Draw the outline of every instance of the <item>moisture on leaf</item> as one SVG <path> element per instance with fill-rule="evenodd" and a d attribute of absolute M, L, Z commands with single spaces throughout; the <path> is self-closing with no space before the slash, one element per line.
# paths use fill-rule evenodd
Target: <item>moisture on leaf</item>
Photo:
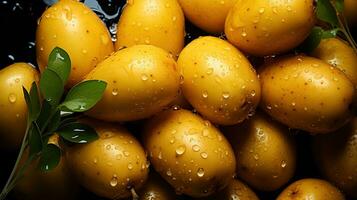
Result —
<path fill-rule="evenodd" d="M 48 69 L 50 69 L 56 73 L 61 79 L 63 83 L 64 86 L 66 83 L 70 74 L 71 68 L 71 61 L 69 56 L 66 51 L 58 47 L 55 47 L 52 51 L 49 56 L 48 65 Z"/>
<path fill-rule="evenodd" d="M 50 104 L 54 106 L 58 105 L 64 91 L 63 84 L 61 79 L 57 74 L 57 73 L 49 69 L 45 69 L 41 76 L 40 83 L 40 89 L 43 96 Z"/>
<path fill-rule="evenodd" d="M 61 156 L 61 151 L 58 146 L 57 146 L 53 144 L 48 144 L 43 148 L 39 163 L 39 167 L 41 170 L 42 171 L 49 171 L 53 169 L 59 164 Z"/>
<path fill-rule="evenodd" d="M 61 126 L 59 130 L 57 130 L 57 132 L 61 137 L 70 142 L 75 143 L 88 143 L 98 139 L 98 136 L 95 130 L 91 127 L 85 124 L 75 122 L 73 123 L 66 124 L 62 126 Z"/>

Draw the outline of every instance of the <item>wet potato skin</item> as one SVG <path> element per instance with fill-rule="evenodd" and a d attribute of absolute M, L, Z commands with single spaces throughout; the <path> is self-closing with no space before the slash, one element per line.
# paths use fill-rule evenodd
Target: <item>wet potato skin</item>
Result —
<path fill-rule="evenodd" d="M 125 198 L 131 196 L 130 188 L 140 189 L 145 182 L 148 176 L 149 166 L 144 150 L 134 136 L 121 126 L 95 120 L 85 119 L 84 123 L 88 123 L 96 130 L 99 135 L 99 139 L 93 142 L 86 144 L 81 144 L 75 145 L 66 149 L 66 159 L 71 172 L 82 186 L 99 196 L 111 199 Z"/>
<path fill-rule="evenodd" d="M 193 197 L 202 197 L 207 196 L 222 189 L 230 183 L 234 174 L 236 163 L 232 148 L 221 132 L 207 121 L 189 111 L 180 109 L 182 110 L 170 110 L 162 112 L 149 121 L 145 128 L 144 134 L 142 135 L 143 143 L 150 156 L 150 161 L 154 168 L 177 192 L 189 195 Z"/>
<path fill-rule="evenodd" d="M 230 11 L 225 22 L 225 33 L 229 41 L 243 51 L 252 55 L 261 56 L 277 54 L 285 52 L 299 45 L 309 34 L 315 22 L 314 17 L 313 0 L 294 0 L 290 1 L 270 0 L 252 0 L 248 1 L 244 0 L 239 0 Z"/>
<path fill-rule="evenodd" d="M 30 65 L 26 63 L 15 63 L 0 70 L 0 89 L 1 93 L 0 98 L 0 108 L 1 112 L 0 117 L 0 145 L 1 149 L 6 150 L 13 150 L 19 148 L 21 144 L 22 139 L 26 129 L 27 117 L 27 106 L 23 94 L 22 85 L 29 91 L 33 82 L 39 82 L 39 73 Z"/>
<path fill-rule="evenodd" d="M 315 136 L 313 145 L 315 154 L 315 158 L 317 165 L 325 177 L 330 181 L 338 186 L 342 190 L 348 194 L 352 197 L 357 198 L 357 158 L 357 119 L 355 116 L 351 122 L 342 128 L 335 132 L 330 134 Z"/>
<path fill-rule="evenodd" d="M 233 6 L 237 0 L 224 0 L 226 1 L 218 0 L 178 0 L 184 12 L 186 17 L 195 25 L 203 30 L 213 34 L 219 34 L 224 31 L 224 26 L 226 17 L 229 11 Z"/>
<path fill-rule="evenodd" d="M 102 80 L 107 82 L 107 87 L 101 100 L 86 114 L 95 118 L 107 121 L 132 121 L 146 118 L 160 111 L 173 101 L 179 93 L 180 83 L 180 78 L 176 62 L 169 53 L 157 47 L 150 45 L 136 45 L 131 47 L 126 48 L 115 53 L 99 64 L 91 73 L 87 75 L 86 80 Z"/>
<path fill-rule="evenodd" d="M 296 166 L 296 147 L 294 138 L 289 133 L 288 128 L 273 120 L 267 115 L 261 112 L 258 112 L 251 118 L 241 124 L 223 129 L 225 134 L 231 143 L 235 153 L 237 164 L 237 176 L 251 186 L 251 187 L 261 191 L 273 191 L 278 189 L 289 181 L 293 177 Z"/>
<path fill-rule="evenodd" d="M 186 98 L 196 110 L 212 122 L 223 125 L 231 125 L 236 124 L 246 119 L 257 106 L 260 99 L 260 85 L 259 80 L 252 66 L 243 54 L 228 42 L 218 38 L 209 36 L 207 37 L 201 37 L 193 41 L 184 48 L 179 57 L 178 62 L 179 69 L 184 79 L 182 87 L 183 93 Z"/>
<path fill-rule="evenodd" d="M 40 70 L 42 71 L 46 68 L 49 54 L 55 47 L 59 47 L 65 50 L 70 56 L 72 67 L 70 76 L 67 85 L 68 89 L 83 80 L 86 75 L 101 61 L 115 50 L 109 32 L 104 24 L 94 12 L 90 8 L 86 7 L 83 3 L 72 0 L 62 0 L 47 9 L 40 18 L 36 34 L 36 50 L 37 60 Z"/>
<path fill-rule="evenodd" d="M 147 181 L 140 191 L 138 191 L 139 199 L 140 200 L 172 200 L 177 199 L 177 197 L 173 188 L 164 181 L 159 175 L 154 172 L 150 172 L 150 173 L 149 177 Z"/>
<path fill-rule="evenodd" d="M 343 200 L 345 199 L 343 195 L 338 189 L 328 182 L 323 180 L 317 179 L 302 179 L 293 183 L 286 188 L 277 198 L 277 200 L 304 200 L 308 199 L 319 200 Z"/>
<path fill-rule="evenodd" d="M 175 0 L 143 0 L 137 1 L 128 1 L 120 18 L 117 28 L 117 40 L 114 47 L 118 50 L 122 48 L 140 44 L 149 44 L 157 46 L 174 55 L 176 59 L 184 45 L 184 25 L 185 25 L 183 13 L 177 1 Z"/>
<path fill-rule="evenodd" d="M 259 69 L 262 91 L 262 95 L 260 107 L 275 119 L 292 128 L 299 129 L 313 133 L 326 133 L 334 131 L 346 124 L 352 117 L 351 105 L 354 97 L 354 86 L 344 73 L 321 60 L 315 58 L 304 56 L 288 56 L 283 58 L 279 58 L 275 61 L 266 64 Z"/>

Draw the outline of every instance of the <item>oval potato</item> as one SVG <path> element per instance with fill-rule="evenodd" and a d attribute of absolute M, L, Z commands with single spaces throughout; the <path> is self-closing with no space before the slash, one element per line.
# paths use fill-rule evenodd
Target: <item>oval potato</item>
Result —
<path fill-rule="evenodd" d="M 214 123 L 225 125 L 231 125 L 239 123 L 253 113 L 259 102 L 260 98 L 260 83 L 255 71 L 249 62 L 242 53 L 229 43 L 221 39 L 209 36 L 207 37 L 201 37 L 188 44 L 181 53 L 178 60 L 178 66 L 184 78 L 182 89 L 185 97 L 198 112 Z"/>
<path fill-rule="evenodd" d="M 321 60 L 315 58 L 304 56 L 288 56 L 290 57 L 280 58 L 263 66 L 259 71 L 262 89 L 261 108 L 274 118 L 291 128 L 299 129 L 313 133 L 325 133 L 334 131 L 346 124 L 352 118 L 352 104 L 354 96 L 354 86 L 344 73 Z"/>

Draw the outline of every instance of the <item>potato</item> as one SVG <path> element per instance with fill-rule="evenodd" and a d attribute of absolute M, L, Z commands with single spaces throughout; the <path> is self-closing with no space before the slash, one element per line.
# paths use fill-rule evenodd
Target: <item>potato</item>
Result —
<path fill-rule="evenodd" d="M 185 14 L 189 21 L 190 21 L 198 27 L 207 32 L 215 34 L 218 34 L 224 31 L 224 24 L 229 11 L 237 0 L 204 0 L 206 1 L 198 0 L 178 0 Z"/>
<path fill-rule="evenodd" d="M 55 47 L 59 47 L 65 50 L 70 56 L 72 66 L 70 76 L 66 87 L 71 87 L 82 80 L 97 64 L 114 51 L 114 47 L 109 32 L 104 24 L 91 9 L 87 7 L 82 3 L 72 0 L 61 0 L 46 10 L 42 15 L 39 21 L 36 34 L 36 50 L 37 60 L 40 70 L 42 71 L 46 68 L 49 54 Z"/>
<path fill-rule="evenodd" d="M 117 28 L 117 40 L 114 47 L 118 50 L 122 48 L 140 44 L 149 44 L 157 46 L 167 51 L 177 57 L 184 45 L 184 34 L 185 25 L 183 13 L 177 1 L 175 0 L 143 0 L 137 1 L 128 1 L 120 18 Z"/>
<path fill-rule="evenodd" d="M 236 156 L 237 166 L 237 176 L 243 180 L 251 186 L 256 189 L 264 191 L 272 191 L 278 189 L 289 181 L 294 174 L 296 166 L 296 149 L 294 139 L 290 136 L 287 128 L 272 120 L 265 114 L 259 112 L 250 119 L 238 125 L 231 127 L 227 127 L 224 131 L 232 145 Z"/>
<path fill-rule="evenodd" d="M 357 6 L 357 1 L 355 0 L 344 0 L 344 12 L 346 19 L 347 17 L 348 23 L 351 28 L 356 27 L 357 18 L 357 14 L 356 10 Z"/>
<path fill-rule="evenodd" d="M 308 199 L 319 200 L 343 200 L 345 199 L 342 193 L 335 187 L 329 183 L 323 180 L 315 179 L 302 179 L 295 182 L 290 185 L 278 196 L 277 200 L 304 200 Z"/>
<path fill-rule="evenodd" d="M 0 110 L 2 114 L 0 116 L 0 148 L 4 150 L 14 150 L 20 147 L 20 145 L 26 130 L 27 120 L 27 106 L 24 98 L 22 86 L 23 86 L 29 91 L 33 82 L 39 82 L 39 73 L 30 65 L 26 63 L 15 63 L 0 70 L 0 89 L 1 93 L 0 98 Z"/>
<path fill-rule="evenodd" d="M 186 110 L 169 110 L 161 113 L 151 119 L 145 127 L 145 131 L 142 137 L 144 145 L 150 156 L 150 160 L 154 168 L 168 183 L 174 187 L 177 193 L 181 193 L 189 195 L 193 197 L 200 197 L 207 196 L 222 189 L 229 184 L 234 174 L 236 161 L 231 146 L 219 130 L 214 127 L 209 121 L 205 121 L 200 117 Z"/>
<path fill-rule="evenodd" d="M 317 165 L 326 178 L 330 181 L 334 183 L 340 188 L 348 194 L 356 198 L 357 198 L 357 158 L 357 117 L 354 117 L 352 121 L 344 127 L 333 133 L 317 136 L 314 140 L 313 146 L 315 150 L 315 157 Z"/>
<path fill-rule="evenodd" d="M 137 45 L 119 51 L 109 57 L 98 65 L 86 78 L 88 80 L 94 79 L 106 81 L 108 85 L 100 102 L 86 114 L 95 118 L 108 121 L 131 121 L 146 118 L 160 111 L 172 101 L 175 99 L 178 94 L 180 86 L 180 76 L 177 70 L 177 64 L 170 54 L 159 48 L 151 45 Z"/>
<path fill-rule="evenodd" d="M 172 200 L 177 199 L 175 192 L 172 187 L 169 186 L 159 175 L 155 173 L 151 173 L 148 180 L 143 187 L 139 192 L 139 200 Z"/>
<path fill-rule="evenodd" d="M 270 115 L 277 120 L 285 124 L 291 128 L 299 129 L 313 133 L 324 133 L 331 132 L 338 129 L 348 122 L 352 115 L 351 106 L 354 95 L 354 86 L 344 73 L 328 64 L 318 59 L 305 56 L 293 56 L 289 57 L 281 58 L 273 62 L 266 64 L 259 70 L 262 90 L 262 97 L 260 106 Z"/>
<path fill-rule="evenodd" d="M 66 148 L 66 158 L 71 171 L 82 186 L 99 196 L 105 197 L 111 199 L 125 198 L 131 196 L 131 189 L 140 189 L 146 180 L 148 175 L 148 169 L 149 165 L 144 151 L 139 142 L 125 129 L 121 126 L 103 122 L 91 120 L 87 120 L 84 122 L 91 125 L 96 130 L 99 135 L 99 139 L 93 142 L 86 144 L 80 144 Z"/>
<path fill-rule="evenodd" d="M 200 198 L 200 200 L 247 200 L 259 200 L 259 199 L 256 195 L 247 185 L 240 181 L 236 179 L 235 179 L 221 192 L 215 194 L 207 198 Z"/>
<path fill-rule="evenodd" d="M 180 55 L 178 61 L 178 65 L 184 80 L 182 87 L 184 95 L 194 108 L 213 123 L 225 125 L 231 125 L 239 123 L 253 113 L 260 100 L 260 84 L 257 75 L 249 62 L 241 52 L 227 42 L 218 38 L 212 37 L 200 37 L 186 46 Z"/>
<path fill-rule="evenodd" d="M 73 180 L 71 176 L 65 160 L 64 156 L 62 156 L 59 163 L 56 168 L 48 172 L 44 172 L 40 171 L 37 167 L 39 160 L 33 161 L 26 170 L 24 175 L 15 187 L 13 194 L 16 199 L 23 200 L 49 200 L 47 199 L 56 200 L 73 200 L 78 199 L 79 195 L 79 185 Z M 58 145 L 59 141 L 59 136 L 55 134 L 50 137 L 48 143 Z M 23 158 L 27 157 L 29 151 L 27 149 Z M 20 163 L 20 164 L 24 164 L 25 160 L 24 158 Z"/>
<path fill-rule="evenodd" d="M 251 0 L 249 1 L 239 0 L 230 11 L 225 22 L 225 33 L 229 41 L 243 51 L 250 54 L 258 56 L 262 56 L 283 53 L 297 46 L 309 35 L 310 31 L 314 24 L 314 11 L 313 0 L 307 0 L 303 1 L 299 0 L 282 1 L 270 0 Z"/>

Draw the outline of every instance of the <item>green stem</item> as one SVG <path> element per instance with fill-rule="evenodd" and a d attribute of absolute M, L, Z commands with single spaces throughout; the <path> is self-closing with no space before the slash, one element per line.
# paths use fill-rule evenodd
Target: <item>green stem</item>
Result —
<path fill-rule="evenodd" d="M 15 163 L 11 173 L 5 185 L 2 190 L 1 194 L 0 195 L 0 200 L 4 200 L 8 194 L 11 190 L 10 188 L 9 190 L 9 185 L 12 184 L 12 181 L 17 178 L 15 177 L 14 177 L 20 161 L 24 152 L 26 146 L 27 138 L 29 131 L 31 123 L 27 123 L 26 131 L 24 136 L 22 142 L 19 153 L 18 155 Z"/>

